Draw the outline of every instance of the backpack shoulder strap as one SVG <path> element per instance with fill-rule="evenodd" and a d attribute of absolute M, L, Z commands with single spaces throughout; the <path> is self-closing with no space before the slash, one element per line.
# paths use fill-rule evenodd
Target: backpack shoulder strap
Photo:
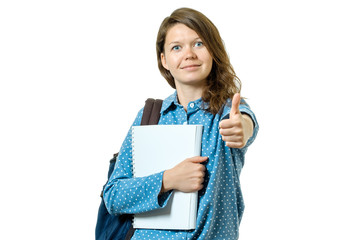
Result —
<path fill-rule="evenodd" d="M 158 122 L 160 118 L 160 112 L 163 100 L 159 99 L 148 98 L 145 102 L 141 123 L 141 125 L 156 125 Z"/>

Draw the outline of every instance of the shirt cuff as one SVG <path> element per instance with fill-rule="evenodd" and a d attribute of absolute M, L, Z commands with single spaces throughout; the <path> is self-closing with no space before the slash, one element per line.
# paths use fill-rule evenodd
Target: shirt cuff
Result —
<path fill-rule="evenodd" d="M 248 140 L 245 146 L 246 147 L 250 146 L 254 141 L 257 135 L 259 128 L 256 118 L 254 114 L 249 108 L 245 107 L 244 108 L 240 107 L 240 109 L 239 109 L 241 113 L 245 113 L 245 114 L 249 115 L 252 120 L 253 124 L 253 133 L 251 137 Z"/>
<path fill-rule="evenodd" d="M 162 180 L 161 182 L 160 188 L 158 192 L 159 192 L 158 199 L 158 204 L 160 208 L 164 208 L 167 204 L 173 192 L 173 190 L 168 191 L 163 193 L 160 193 L 162 185 Z M 161 177 L 161 179 L 163 179 L 163 177 L 164 171 L 160 172 L 162 173 L 159 173 Z"/>

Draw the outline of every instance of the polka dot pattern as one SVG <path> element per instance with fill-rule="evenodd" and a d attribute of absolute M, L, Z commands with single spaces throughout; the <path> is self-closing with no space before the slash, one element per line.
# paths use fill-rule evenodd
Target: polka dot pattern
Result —
<path fill-rule="evenodd" d="M 244 208 L 244 203 L 240 186 L 239 176 L 244 163 L 244 158 L 247 148 L 254 140 L 258 131 L 258 126 L 256 118 L 246 103 L 240 105 L 240 111 L 246 113 L 251 116 L 255 124 L 254 133 L 244 148 L 240 149 L 234 149 L 227 147 L 221 138 L 218 125 L 222 119 L 228 118 L 231 106 L 231 100 L 227 101 L 221 114 L 214 115 L 206 111 L 206 104 L 200 99 L 189 103 L 187 113 L 177 101 L 176 92 L 163 101 L 159 124 L 169 125 L 184 124 L 199 124 L 204 126 L 203 133 L 201 156 L 208 156 L 209 160 L 205 164 L 207 170 L 203 189 L 199 191 L 197 222 L 196 229 L 190 231 L 137 229 L 132 239 L 184 239 L 213 240 L 220 239 L 233 240 L 238 239 L 238 231 Z M 171 192 L 158 196 L 161 189 L 163 172 L 140 178 L 132 178 L 132 160 L 131 133 L 130 129 L 121 147 L 114 171 L 104 191 L 104 200 L 109 211 L 114 214 L 137 213 L 149 211 L 160 208 L 166 205 Z M 138 114 L 132 126 L 140 125 L 143 109 Z"/>

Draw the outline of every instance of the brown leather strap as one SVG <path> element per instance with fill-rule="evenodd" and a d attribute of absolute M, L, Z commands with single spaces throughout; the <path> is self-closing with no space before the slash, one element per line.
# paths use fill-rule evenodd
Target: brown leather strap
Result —
<path fill-rule="evenodd" d="M 155 100 L 151 98 L 148 98 L 145 102 L 145 104 L 142 117 L 141 124 L 142 125 L 148 125 L 152 110 L 154 102 L 155 102 Z"/>
<path fill-rule="evenodd" d="M 160 112 L 162 104 L 162 100 L 158 99 L 148 98 L 145 102 L 141 123 L 141 125 L 155 125 L 158 123 L 160 116 Z"/>
<path fill-rule="evenodd" d="M 162 105 L 162 100 L 158 99 L 157 98 L 154 102 L 152 110 L 148 124 L 151 125 L 157 125 L 160 118 L 160 113 Z"/>

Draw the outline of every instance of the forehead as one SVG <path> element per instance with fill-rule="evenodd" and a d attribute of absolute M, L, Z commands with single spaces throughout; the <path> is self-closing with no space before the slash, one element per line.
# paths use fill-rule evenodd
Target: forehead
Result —
<path fill-rule="evenodd" d="M 198 35 L 195 31 L 183 24 L 178 23 L 171 27 L 167 32 L 165 41 L 166 43 L 175 42 L 173 41 L 179 42 L 188 40 L 192 40 L 200 37 Z"/>

